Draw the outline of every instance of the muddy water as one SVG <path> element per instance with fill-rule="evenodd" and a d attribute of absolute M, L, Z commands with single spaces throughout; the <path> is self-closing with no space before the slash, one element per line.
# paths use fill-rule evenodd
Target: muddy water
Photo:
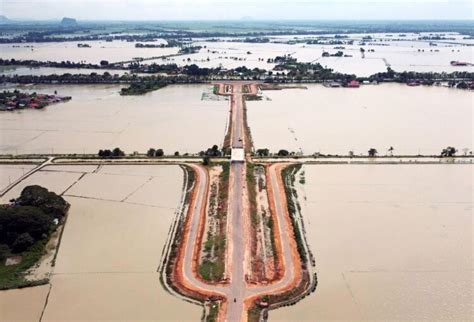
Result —
<path fill-rule="evenodd" d="M 473 62 L 473 49 L 464 44 L 473 44 L 473 40 L 465 40 L 462 35 L 455 34 L 447 36 L 456 40 L 450 42 L 436 41 L 436 47 L 430 46 L 428 41 L 418 41 L 418 37 L 430 34 L 408 34 L 403 40 L 396 35 L 378 34 L 369 34 L 376 41 L 360 45 L 367 34 L 353 34 L 348 36 L 355 43 L 351 45 L 344 45 L 342 51 L 352 57 L 335 57 L 321 58 L 324 51 L 334 54 L 339 50 L 336 45 L 323 44 L 309 45 L 304 43 L 286 44 L 281 42 L 299 39 L 316 40 L 322 35 L 270 37 L 272 42 L 261 44 L 223 41 L 219 42 L 208 42 L 195 39 L 194 45 L 203 47 L 198 53 L 148 61 L 161 64 L 174 63 L 181 65 L 196 64 L 202 67 L 215 67 L 234 68 L 242 66 L 271 70 L 275 64 L 266 63 L 268 59 L 284 55 L 291 55 L 302 62 L 315 62 L 339 72 L 367 76 L 379 72 L 384 72 L 388 66 L 397 71 L 440 72 L 473 71 L 473 66 L 451 66 L 450 62 L 454 60 Z M 77 48 L 77 42 L 21 44 L 17 48 L 10 44 L 0 45 L 0 58 L 6 58 L 66 61 L 98 63 L 103 59 L 113 62 L 133 59 L 137 57 L 155 57 L 177 53 L 178 48 L 135 48 L 135 43 L 116 41 L 112 42 L 92 41 L 87 43 L 93 48 Z M 28 73 L 37 74 L 47 73 L 46 69 L 29 70 L 19 67 L 18 74 Z M 365 57 L 360 54 L 360 47 L 366 48 Z M 221 40 L 229 40 L 232 38 L 221 38 Z M 162 39 L 155 43 L 164 43 Z M 12 74 L 11 70 L 4 73 Z"/>
<path fill-rule="evenodd" d="M 15 66 L 0 66 L 0 75 L 17 75 L 21 76 L 26 75 L 39 75 L 37 76 L 46 75 L 50 75 L 54 74 L 61 75 L 66 73 L 75 74 L 88 74 L 94 73 L 102 75 L 105 71 L 113 75 L 117 74 L 122 75 L 129 73 L 127 70 L 100 69 L 68 68 L 41 67 Z"/>
<path fill-rule="evenodd" d="M 82 173 L 76 172 L 61 172 L 43 171 L 39 171 L 25 179 L 18 184 L 14 187 L 0 199 L 0 202 L 5 203 L 14 198 L 18 198 L 22 191 L 26 186 L 35 185 L 39 185 L 45 187 L 50 190 L 58 194 L 64 193 L 75 181 L 79 179 Z"/>
<path fill-rule="evenodd" d="M 44 307 L 49 289 L 49 285 L 45 285 L 32 288 L 4 291 L 0 291 L 0 321 L 39 321 Z"/>
<path fill-rule="evenodd" d="M 67 200 L 71 203 L 71 209 L 58 256 L 52 290 L 43 321 L 66 320 L 179 320 L 183 321 L 198 320 L 201 313 L 201 308 L 186 303 L 168 294 L 161 285 L 157 271 L 161 257 L 161 253 L 181 195 L 182 171 L 176 166 L 104 166 L 96 173 L 89 173 L 72 189 L 67 193 L 83 192 L 81 198 L 66 195 Z M 98 193 L 108 189 L 108 194 Z M 118 201 L 99 200 L 105 198 Z"/>
<path fill-rule="evenodd" d="M 134 272 L 130 273 L 103 274 L 99 273 L 61 275 L 55 276 L 47 308 L 41 321 L 156 321 L 200 321 L 201 311 L 198 307 L 173 297 L 161 290 L 161 285 L 157 274 L 150 272 Z"/>
<path fill-rule="evenodd" d="M 271 312 L 270 321 L 284 321 L 375 320 L 379 321 L 396 320 L 472 320 L 473 243 L 472 239 L 473 191 L 472 177 L 474 168 L 470 165 L 378 165 L 331 166 L 304 166 L 306 183 L 300 186 L 300 198 L 303 208 L 308 240 L 315 256 L 319 283 L 316 293 L 294 306 Z"/>
<path fill-rule="evenodd" d="M 267 59 L 290 54 L 301 62 L 310 62 L 317 63 L 341 73 L 355 74 L 359 76 L 368 76 L 378 72 L 385 72 L 388 66 L 397 71 L 412 71 L 425 72 L 434 71 L 438 72 L 473 71 L 473 66 L 451 66 L 450 62 L 454 60 L 472 62 L 473 56 L 473 48 L 462 44 L 473 44 L 472 40 L 463 40 L 461 35 L 449 35 L 456 38 L 455 44 L 439 42 L 436 47 L 430 47 L 428 42 L 418 41 L 417 38 L 422 35 L 407 35 L 406 39 L 399 41 L 393 41 L 393 37 L 380 34 L 370 34 L 377 41 L 363 45 L 359 44 L 367 34 L 355 34 L 348 37 L 354 41 L 354 45 L 344 45 L 342 51 L 352 57 L 321 57 L 324 51 L 334 54 L 339 50 L 336 45 L 323 44 L 311 45 L 302 43 L 294 44 L 286 44 L 280 42 L 298 39 L 316 39 L 320 37 L 312 35 L 296 36 L 270 37 L 272 42 L 263 44 L 234 42 L 203 42 L 197 41 L 196 45 L 204 47 L 199 53 L 166 59 L 181 66 L 191 63 L 206 67 L 216 67 L 235 68 L 241 66 L 271 70 L 275 65 L 267 63 Z M 360 47 L 366 48 L 365 57 L 360 54 Z M 158 60 L 162 64 L 165 60 Z M 375 51 L 369 53 L 369 49 Z"/>
<path fill-rule="evenodd" d="M 165 320 L 198 321 L 202 312 L 200 307 L 189 304 L 167 293 L 161 284 L 157 272 L 168 233 L 181 197 L 182 171 L 178 166 L 117 166 L 111 165 L 99 167 L 83 165 L 77 166 L 54 165 L 34 174 L 23 185 L 36 183 L 60 193 L 71 186 L 63 195 L 71 205 L 51 282 L 51 291 L 42 321 L 90 320 L 101 321 L 105 320 L 148 321 Z M 17 294 L 12 292 L 0 292 L 0 305 L 8 306 L 7 312 L 0 311 L 0 316 L 12 319 L 30 314 L 29 309 L 23 312 L 8 304 L 18 300 Z M 45 298 L 31 298 L 31 316 L 35 316 L 45 303 Z M 7 195 L 4 199 L 17 196 L 20 187 Z M 32 321 L 38 318 L 25 318 Z"/>
<path fill-rule="evenodd" d="M 82 62 L 95 64 L 99 64 L 101 60 L 108 60 L 110 63 L 115 62 L 131 60 L 136 57 L 141 57 L 143 58 L 174 54 L 178 52 L 178 48 L 135 48 L 135 43 L 132 42 L 120 41 L 107 42 L 103 41 L 91 41 L 87 42 L 69 42 L 47 43 L 4 44 L 0 44 L 0 58 L 7 59 L 12 58 L 26 60 L 53 61 L 62 62 L 60 61 Z M 77 43 L 88 43 L 92 48 L 78 48 Z"/>
<path fill-rule="evenodd" d="M 383 85 L 367 85 L 357 89 L 327 88 L 321 85 L 309 85 L 308 90 L 294 89 L 279 91 L 264 91 L 264 95 L 270 100 L 248 102 L 249 123 L 256 148 L 268 148 L 274 152 L 282 149 L 309 154 L 317 152 L 328 154 L 347 154 L 350 150 L 357 154 L 367 154 L 368 148 L 375 147 L 384 156 L 391 145 L 394 147 L 394 154 L 439 154 L 441 150 L 447 146 L 455 146 L 462 155 L 464 147 L 472 150 L 472 133 L 474 121 L 471 92 L 438 87 L 411 87 L 395 84 Z"/>
<path fill-rule="evenodd" d="M 35 167 L 37 166 L 35 165 L 0 165 L 0 190 L 4 189 L 5 188 L 10 184 Z"/>
<path fill-rule="evenodd" d="M 58 94 L 72 96 L 72 101 L 49 106 L 41 111 L 27 110 L 0 114 L 0 153 L 96 153 L 100 149 L 112 149 L 116 146 L 129 153 L 136 151 L 144 153 L 151 147 L 164 149 L 165 153 L 173 155 L 174 151 L 196 153 L 215 144 L 222 144 L 228 112 L 228 102 L 202 100 L 202 93 L 210 91 L 211 85 L 196 85 L 170 86 L 142 96 L 124 97 L 119 95 L 120 86 L 101 85 L 69 86 L 39 86 L 23 88 L 29 91 L 52 93 L 57 90 Z"/>

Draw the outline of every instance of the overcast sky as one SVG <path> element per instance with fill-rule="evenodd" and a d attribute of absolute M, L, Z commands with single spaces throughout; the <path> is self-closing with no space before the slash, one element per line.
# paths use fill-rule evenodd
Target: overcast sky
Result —
<path fill-rule="evenodd" d="M 237 19 L 248 17 L 255 19 L 391 19 L 474 19 L 474 0 L 292 0 L 148 0 L 0 0 L 0 14 L 13 19 L 58 19 L 65 16 L 72 17 L 82 20 L 214 20 Z"/>

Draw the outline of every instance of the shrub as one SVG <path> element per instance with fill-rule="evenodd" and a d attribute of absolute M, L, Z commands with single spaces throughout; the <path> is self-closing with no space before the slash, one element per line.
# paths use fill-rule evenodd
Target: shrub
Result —
<path fill-rule="evenodd" d="M 22 252 L 26 250 L 31 246 L 34 244 L 35 240 L 27 233 L 23 233 L 17 237 L 12 246 L 13 248 L 13 252 L 18 253 Z"/>
<path fill-rule="evenodd" d="M 154 157 L 156 152 L 156 150 L 152 148 L 150 148 L 147 153 L 147 156 L 150 157 Z"/>
<path fill-rule="evenodd" d="M 163 149 L 157 149 L 155 155 L 157 157 L 161 157 L 165 154 L 164 153 Z"/>
<path fill-rule="evenodd" d="M 10 249 L 7 245 L 3 244 L 0 244 L 0 265 L 10 254 Z"/>

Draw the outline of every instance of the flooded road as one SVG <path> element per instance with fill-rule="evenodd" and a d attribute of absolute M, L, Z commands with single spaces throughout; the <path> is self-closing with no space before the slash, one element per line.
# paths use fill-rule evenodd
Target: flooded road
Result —
<path fill-rule="evenodd" d="M 393 154 L 439 154 L 446 146 L 455 146 L 462 155 L 464 147 L 472 151 L 472 132 L 474 120 L 471 92 L 438 87 L 412 87 L 396 84 L 385 84 L 376 86 L 368 85 L 358 89 L 340 88 L 327 88 L 321 85 L 308 85 L 308 90 L 292 89 L 277 91 L 264 91 L 263 93 L 269 100 L 247 102 L 250 126 L 255 148 L 267 148 L 276 153 L 281 148 L 310 155 L 316 152 L 327 154 L 348 154 L 351 150 L 357 155 L 362 154 L 366 155 L 369 148 L 376 148 L 380 155 L 386 155 L 389 148 L 394 147 Z"/>
<path fill-rule="evenodd" d="M 306 184 L 299 184 L 299 198 L 302 206 L 308 240 L 315 257 L 318 277 L 318 286 L 315 293 L 293 306 L 270 312 L 270 321 L 284 321 L 375 320 L 379 321 L 396 320 L 470 320 L 472 316 L 472 290 L 473 245 L 472 241 L 473 191 L 472 177 L 474 169 L 471 165 L 324 165 L 304 167 Z"/>
<path fill-rule="evenodd" d="M 164 149 L 166 154 L 172 154 L 176 151 L 183 153 L 197 153 L 215 144 L 221 145 L 228 113 L 228 104 L 224 101 L 202 100 L 203 93 L 213 92 L 211 85 L 191 85 L 169 86 L 142 96 L 119 96 L 121 86 L 105 85 L 41 85 L 22 88 L 28 91 L 42 93 L 52 93 L 56 90 L 59 95 L 72 96 L 72 100 L 68 102 L 49 106 L 42 110 L 24 110 L 12 112 L 4 112 L 0 114 L 0 153 L 22 154 L 27 153 L 97 153 L 99 149 L 111 149 L 118 147 L 128 153 L 136 151 L 144 153 L 151 147 Z"/>

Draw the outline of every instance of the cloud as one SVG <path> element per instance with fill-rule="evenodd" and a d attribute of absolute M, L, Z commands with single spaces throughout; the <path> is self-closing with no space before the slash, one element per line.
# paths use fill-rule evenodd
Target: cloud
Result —
<path fill-rule="evenodd" d="M 56 19 L 67 16 L 90 20 L 99 19 L 148 20 L 165 20 L 188 19 L 192 20 L 207 19 L 238 19 L 243 16 L 251 16 L 255 19 L 473 19 L 474 0 L 323 0 L 182 0 L 0 0 L 0 13 L 13 18 Z"/>

